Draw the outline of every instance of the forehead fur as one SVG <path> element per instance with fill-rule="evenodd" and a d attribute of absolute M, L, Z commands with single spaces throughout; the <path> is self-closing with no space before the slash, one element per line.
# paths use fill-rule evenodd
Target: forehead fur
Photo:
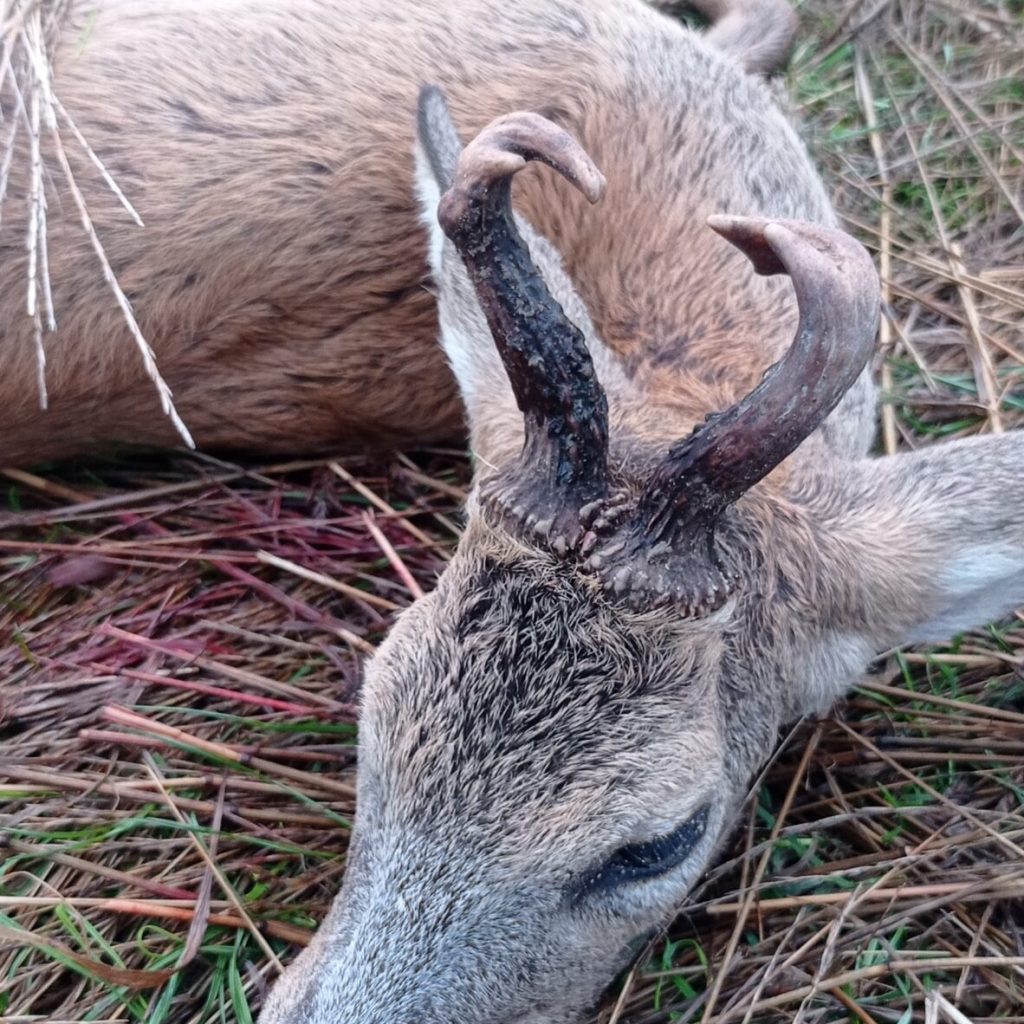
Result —
<path fill-rule="evenodd" d="M 444 816 L 477 823 L 492 817 L 507 820 L 509 813 L 551 816 L 562 831 L 605 812 L 601 801 L 613 790 L 620 809 L 634 801 L 651 804 L 652 764 L 676 763 L 670 786 L 677 791 L 690 775 L 710 766 L 718 727 L 715 688 L 721 656 L 719 630 L 707 622 L 688 623 L 669 613 L 632 614 L 610 603 L 576 568 L 473 524 L 435 593 L 405 613 L 370 669 L 365 690 L 363 776 L 408 827 L 444 808 Z"/>

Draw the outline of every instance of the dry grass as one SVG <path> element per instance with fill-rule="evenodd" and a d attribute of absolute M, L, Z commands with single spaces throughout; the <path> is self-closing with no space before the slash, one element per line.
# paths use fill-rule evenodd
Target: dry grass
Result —
<path fill-rule="evenodd" d="M 468 470 L 458 453 L 431 453 L 378 465 L 311 463 L 241 469 L 194 456 L 108 463 L 36 476 L 8 472 L 0 535 L 0 813 L 5 815 L 0 870 L 0 1017 L 7 1021 L 249 1021 L 263 985 L 306 938 L 339 886 L 352 804 L 353 704 L 360 659 L 418 587 L 429 587 L 455 540 L 458 503 Z M 1024 617 L 933 651 L 890 655 L 855 696 L 822 721 L 801 724 L 784 740 L 756 788 L 731 847 L 667 937 L 642 957 L 603 1010 L 604 1021 L 798 1022 L 802 1024 L 1024 1021 Z M 1023 24 L 1021 5 L 965 5 L 951 0 L 809 4 L 791 83 L 817 157 L 835 185 L 837 205 L 881 261 L 888 295 L 881 446 L 892 451 L 971 432 L 1019 428 L 1024 411 Z"/>

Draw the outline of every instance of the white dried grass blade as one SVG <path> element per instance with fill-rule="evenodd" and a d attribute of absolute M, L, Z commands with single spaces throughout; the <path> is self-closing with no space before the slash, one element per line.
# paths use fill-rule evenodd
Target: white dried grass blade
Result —
<path fill-rule="evenodd" d="M 75 178 L 58 131 L 54 130 L 52 134 L 56 155 L 80 216 L 83 228 L 100 263 L 104 277 L 113 294 L 142 358 L 146 372 L 156 388 L 164 411 L 187 446 L 195 449 L 195 443 L 188 429 L 180 417 L 173 403 L 172 392 L 159 371 L 153 351 L 136 321 L 131 305 L 120 286 L 110 264 L 90 217 L 87 205 Z"/>
<path fill-rule="evenodd" d="M 30 86 L 28 121 L 31 155 L 30 197 L 28 221 L 29 227 L 27 241 L 28 257 L 27 310 L 33 322 L 33 340 L 36 357 L 37 390 L 40 409 L 48 409 L 48 396 L 46 382 L 46 358 L 43 337 L 43 326 L 38 304 L 37 292 L 40 275 L 40 260 L 41 238 L 46 233 L 46 218 L 42 160 L 40 142 L 40 129 L 42 118 L 40 94 L 45 92 L 37 78 Z M 27 34 L 23 38 L 25 50 L 31 52 L 32 44 Z"/>
<path fill-rule="evenodd" d="M 28 229 L 26 240 L 26 247 L 28 252 L 27 311 L 30 316 L 34 316 L 36 311 L 37 264 L 39 216 L 38 211 L 42 186 L 42 165 L 39 134 L 39 100 L 37 91 L 33 89 L 30 92 L 30 108 L 27 115 L 27 119 L 30 142 L 30 183 Z"/>
<path fill-rule="evenodd" d="M 0 0 L 0 82 L 9 81 L 16 103 L 0 163 L 0 209 L 6 195 L 17 133 L 23 124 L 29 133 L 29 205 L 26 243 L 28 251 L 27 311 L 33 322 L 40 404 L 47 408 L 43 316 L 48 330 L 56 330 L 57 320 L 50 278 L 47 236 L 47 205 L 41 137 L 45 130 L 51 134 L 58 163 L 76 205 L 84 229 L 131 336 L 142 357 L 144 368 L 157 390 L 161 406 L 186 445 L 195 448 L 194 440 L 174 406 L 171 390 L 160 373 L 153 350 L 142 333 L 126 295 L 120 287 L 89 214 L 85 198 L 75 178 L 60 134 L 59 121 L 66 126 L 108 187 L 136 224 L 143 227 L 142 219 L 54 92 L 48 49 L 66 5 L 63 0 Z M 0 124 L 8 112 L 0 110 Z"/>
<path fill-rule="evenodd" d="M 45 37 L 42 25 L 42 6 L 36 6 L 33 12 L 34 16 L 27 24 L 23 41 L 30 62 L 35 70 L 37 87 L 32 90 L 33 103 L 39 106 L 39 97 L 43 98 L 40 109 L 33 114 L 34 156 L 38 156 L 38 166 L 34 167 L 33 188 L 37 194 L 32 206 L 36 220 L 35 242 L 38 250 L 38 272 L 36 276 L 47 318 L 47 327 L 51 332 L 57 328 L 49 270 L 48 245 L 48 207 L 43 176 L 44 171 L 40 149 L 40 119 L 52 130 L 56 123 L 53 108 L 55 97 L 52 90 L 51 71 L 46 55 Z M 47 406 L 45 382 L 45 355 L 41 327 L 36 316 L 37 360 L 40 385 L 40 401 L 43 408 Z"/>
<path fill-rule="evenodd" d="M 926 994 L 926 1005 L 930 1008 L 934 1007 L 937 1021 L 940 1017 L 952 1024 L 973 1024 L 970 1018 L 958 1009 L 938 990 L 932 990 Z"/>
<path fill-rule="evenodd" d="M 39 242 L 39 264 L 40 270 L 39 279 L 47 321 L 47 327 L 50 332 L 56 331 L 57 324 L 49 271 L 48 240 L 48 233 L 46 227 L 46 218 L 48 207 L 44 190 L 41 205 L 42 220 L 40 225 Z"/>
<path fill-rule="evenodd" d="M 108 187 L 139 227 L 144 227 L 144 222 L 130 201 L 120 188 L 99 157 L 88 143 L 75 122 L 58 97 L 54 96 L 54 102 L 57 112 L 71 130 L 77 141 L 101 175 Z"/>

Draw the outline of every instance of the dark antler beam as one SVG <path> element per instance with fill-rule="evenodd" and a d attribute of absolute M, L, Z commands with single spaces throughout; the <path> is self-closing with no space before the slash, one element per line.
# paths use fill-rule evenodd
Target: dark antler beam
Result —
<path fill-rule="evenodd" d="M 601 197 L 605 180 L 579 144 L 550 121 L 533 113 L 513 113 L 493 121 L 461 153 L 452 187 L 441 197 L 438 219 L 465 264 L 524 417 L 524 446 L 519 464 L 505 469 L 500 480 L 492 481 L 487 493 L 560 551 L 569 548 L 580 536 L 579 509 L 607 494 L 608 406 L 583 335 L 549 292 L 515 224 L 510 198 L 511 177 L 531 160 L 541 161 L 556 170 L 594 203 Z"/>
<path fill-rule="evenodd" d="M 590 561 L 611 590 L 629 593 L 637 602 L 676 602 L 694 615 L 721 605 L 734 582 L 721 565 L 713 538 L 722 513 L 781 462 L 825 419 L 863 370 L 873 349 L 880 309 L 878 277 L 869 255 L 857 241 L 838 229 L 794 221 L 718 216 L 709 219 L 710 226 L 747 255 L 760 275 L 787 273 L 793 281 L 799 310 L 799 324 L 793 344 L 750 394 L 726 411 L 713 414 L 688 437 L 676 443 L 650 477 L 630 518 Z"/>

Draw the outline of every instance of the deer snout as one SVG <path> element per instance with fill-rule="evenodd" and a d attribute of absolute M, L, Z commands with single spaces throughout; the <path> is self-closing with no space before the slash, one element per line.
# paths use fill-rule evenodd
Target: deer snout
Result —
<path fill-rule="evenodd" d="M 397 872 L 394 867 L 351 873 L 336 909 L 323 924 L 315 942 L 288 968 L 269 996 L 258 1024 L 576 1024 L 584 1019 L 609 980 L 629 957 L 630 945 L 615 940 L 596 950 L 556 888 L 483 876 L 472 866 L 420 860 L 415 871 Z M 564 981 L 568 975 L 583 982 L 568 991 Z"/>

